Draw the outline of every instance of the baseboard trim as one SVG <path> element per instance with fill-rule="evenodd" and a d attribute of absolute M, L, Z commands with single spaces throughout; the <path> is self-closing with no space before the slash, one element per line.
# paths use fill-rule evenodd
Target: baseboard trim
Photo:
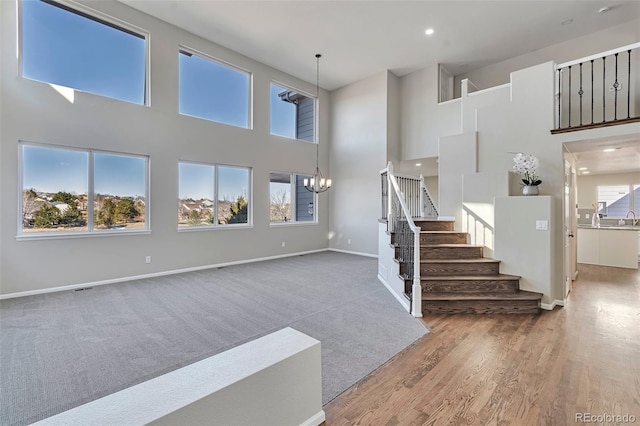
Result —
<path fill-rule="evenodd" d="M 360 252 L 350 251 L 333 248 L 329 248 L 328 251 L 340 252 L 341 253 L 356 255 L 367 257 L 376 258 L 377 260 L 378 256 L 379 255 L 374 254 L 364 253 Z"/>
<path fill-rule="evenodd" d="M 555 299 L 551 304 L 541 303 L 541 308 L 547 310 L 553 310 L 556 306 L 560 306 L 563 307 L 564 305 L 564 301 Z"/>
<path fill-rule="evenodd" d="M 378 274 L 378 279 L 388 290 L 400 303 L 410 314 L 410 304 L 409 306 L 407 299 L 403 300 L 403 298 L 395 292 L 387 282 L 382 276 Z"/>
<path fill-rule="evenodd" d="M 328 251 L 328 248 L 321 249 L 257 258 L 227 262 L 180 269 L 159 272 L 97 281 L 49 288 L 29 291 L 12 293 L 0 295 L 0 300 L 42 294 L 92 287 L 123 282 L 141 279 L 152 278 L 183 273 L 235 265 L 253 263 L 257 262 L 282 258 L 291 257 Z"/>
<path fill-rule="evenodd" d="M 326 419 L 325 413 L 322 409 L 321 411 L 317 413 L 313 416 L 302 423 L 301 424 L 300 426 L 318 426 L 324 423 Z"/>

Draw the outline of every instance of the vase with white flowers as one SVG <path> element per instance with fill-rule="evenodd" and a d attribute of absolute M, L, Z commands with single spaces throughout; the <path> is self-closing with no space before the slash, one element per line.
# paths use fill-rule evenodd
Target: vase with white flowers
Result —
<path fill-rule="evenodd" d="M 522 194 L 526 196 L 534 195 L 538 195 L 539 191 L 538 187 L 542 182 L 539 177 L 538 172 L 539 166 L 539 162 L 538 158 L 530 154 L 517 153 L 513 159 L 514 163 L 513 170 L 520 175 L 523 185 Z"/>

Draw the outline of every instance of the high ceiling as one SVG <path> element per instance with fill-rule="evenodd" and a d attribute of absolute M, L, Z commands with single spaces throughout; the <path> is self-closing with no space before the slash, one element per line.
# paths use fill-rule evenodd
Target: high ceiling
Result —
<path fill-rule="evenodd" d="M 640 1 L 571 0 L 537 1 L 512 0 L 508 1 L 428 1 L 351 1 L 347 0 L 327 1 L 295 0 L 283 1 L 119 0 L 126 4 L 256 60 L 309 82 L 315 82 L 315 53 L 322 53 L 320 86 L 332 90 L 388 69 L 400 76 L 437 63 L 445 64 L 452 73 L 458 74 L 610 27 L 640 17 Z M 434 35 L 425 36 L 426 28 L 434 28 Z M 604 6 L 611 7 L 606 13 L 597 13 Z"/>

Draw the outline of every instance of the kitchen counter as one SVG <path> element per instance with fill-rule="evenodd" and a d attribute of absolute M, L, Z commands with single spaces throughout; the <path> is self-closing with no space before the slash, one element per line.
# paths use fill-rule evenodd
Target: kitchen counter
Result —
<path fill-rule="evenodd" d="M 583 263 L 599 265 L 638 269 L 638 255 L 640 251 L 640 244 L 639 235 L 640 227 L 624 226 L 606 226 L 594 227 L 590 225 L 578 225 L 577 235 L 578 255 L 578 263 Z"/>

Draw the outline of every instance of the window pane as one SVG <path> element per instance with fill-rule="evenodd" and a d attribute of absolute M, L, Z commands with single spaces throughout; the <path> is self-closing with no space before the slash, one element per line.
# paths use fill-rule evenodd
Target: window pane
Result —
<path fill-rule="evenodd" d="M 24 144 L 22 148 L 22 232 L 87 231 L 88 164 L 88 152 L 29 145 Z"/>
<path fill-rule="evenodd" d="M 276 173 L 272 172 L 270 175 L 270 221 L 277 223 L 287 222 L 292 220 L 291 203 L 291 175 L 284 173 Z"/>
<path fill-rule="evenodd" d="M 249 169 L 236 167 L 222 166 L 218 166 L 218 224 L 229 224 L 248 223 L 249 180 Z"/>
<path fill-rule="evenodd" d="M 64 86 L 138 104 L 145 104 L 146 56 L 146 42 L 145 38 L 65 9 L 42 1 L 24 0 L 22 4 L 22 71 L 23 77 Z"/>
<path fill-rule="evenodd" d="M 634 208 L 633 210 L 635 214 L 636 218 L 640 219 L 640 184 L 637 184 L 633 186 L 633 202 Z"/>
<path fill-rule="evenodd" d="M 598 213 L 602 213 L 608 218 L 624 218 L 627 213 L 630 209 L 630 202 L 629 185 L 616 185 L 612 186 L 597 186 L 598 194 L 598 203 L 606 203 L 604 207 L 600 209 Z"/>
<path fill-rule="evenodd" d="M 214 224 L 214 210 L 215 206 L 214 185 L 214 166 L 210 165 L 198 164 L 181 162 L 179 165 L 179 189 L 178 212 L 178 223 L 180 227 L 189 226 L 197 226 L 210 225 Z"/>
<path fill-rule="evenodd" d="M 310 176 L 296 175 L 296 216 L 295 220 L 307 222 L 310 221 L 314 221 L 315 207 L 315 198 L 314 193 L 307 190 L 304 186 L 304 179 L 310 179 Z"/>
<path fill-rule="evenodd" d="M 94 153 L 94 223 L 95 229 L 146 229 L 145 215 L 146 201 L 147 173 L 146 158 L 142 157 L 101 153 Z"/>
<path fill-rule="evenodd" d="M 315 99 L 279 85 L 271 83 L 270 102 L 271 114 L 270 118 L 271 128 L 271 134 L 310 142 L 314 142 Z"/>
<path fill-rule="evenodd" d="M 229 66 L 181 50 L 179 54 L 179 113 L 184 114 L 245 128 L 249 128 L 249 74 Z"/>

